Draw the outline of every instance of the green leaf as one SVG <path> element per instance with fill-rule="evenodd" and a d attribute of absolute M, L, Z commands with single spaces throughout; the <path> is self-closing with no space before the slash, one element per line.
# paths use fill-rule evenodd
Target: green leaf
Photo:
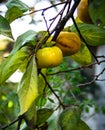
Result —
<path fill-rule="evenodd" d="M 30 9 L 27 5 L 22 2 L 18 0 L 19 1 L 15 0 L 9 0 L 6 4 L 6 5 L 8 9 L 5 16 L 10 23 L 14 21 L 16 19 L 23 15 L 23 13 L 29 10 Z"/>
<path fill-rule="evenodd" d="M 80 118 L 80 111 L 78 107 L 69 107 L 71 108 L 67 108 L 60 114 L 58 122 L 59 128 L 59 130 L 72 130 L 76 129 L 76 126 Z"/>
<path fill-rule="evenodd" d="M 7 80 L 19 67 L 24 61 L 28 56 L 27 49 L 28 48 L 24 47 L 18 51 L 13 55 L 11 55 L 4 61 L 3 62 L 0 67 L 0 84 L 1 84 Z"/>
<path fill-rule="evenodd" d="M 20 106 L 20 114 L 22 114 L 26 112 L 30 107 L 33 102 L 38 96 L 38 85 L 37 72 L 37 68 L 36 64 L 35 57 L 33 56 L 28 65 L 26 71 L 25 71 L 20 83 L 19 82 L 18 89 L 18 94 Z"/>
<path fill-rule="evenodd" d="M 27 70 L 26 69 L 31 57 L 29 57 L 25 59 L 23 63 L 19 66 L 19 70 L 23 73 Z"/>
<path fill-rule="evenodd" d="M 83 121 L 80 119 L 77 125 L 76 124 L 76 129 L 74 130 L 91 130 L 87 124 Z"/>
<path fill-rule="evenodd" d="M 73 55 L 70 56 L 71 59 L 75 61 L 81 65 L 87 65 L 92 63 L 92 56 L 90 52 L 86 46 L 86 45 L 82 43 L 81 48 L 78 52 Z"/>
<path fill-rule="evenodd" d="M 41 107 L 45 105 L 47 101 L 47 98 L 43 95 L 39 95 L 37 99 L 36 100 L 36 105 L 39 107 Z"/>
<path fill-rule="evenodd" d="M 13 22 L 13 21 L 23 15 L 23 13 L 18 7 L 14 6 L 15 7 L 10 7 L 12 8 L 8 9 L 5 15 L 6 19 L 10 22 L 9 23 Z"/>
<path fill-rule="evenodd" d="M 0 34 L 4 35 L 8 37 L 12 38 L 11 28 L 8 21 L 7 22 L 7 18 L 6 20 L 3 16 L 0 15 Z"/>
<path fill-rule="evenodd" d="M 30 30 L 26 32 L 19 36 L 16 41 L 14 45 L 14 47 L 11 53 L 12 54 L 13 54 L 22 47 L 26 45 L 27 44 L 29 44 L 29 46 L 35 45 L 36 43 L 36 32 L 32 30 Z"/>
<path fill-rule="evenodd" d="M 38 90 L 40 95 L 42 95 L 45 88 L 45 86 L 46 84 L 44 79 L 42 75 L 40 74 L 39 73 L 38 80 Z"/>
<path fill-rule="evenodd" d="M 86 41 L 88 45 L 93 46 L 97 46 L 105 44 L 105 30 L 97 26 L 92 24 L 78 23 L 77 25 L 83 37 Z M 77 31 L 74 25 L 70 27 L 70 30 L 74 32 L 78 32 Z"/>
<path fill-rule="evenodd" d="M 105 116 L 105 106 L 102 106 L 102 112 Z"/>
<path fill-rule="evenodd" d="M 37 112 L 37 120 L 36 125 L 38 126 L 46 122 L 48 119 L 52 114 L 54 112 L 53 109 L 45 108 L 41 108 L 43 109 L 38 109 Z"/>
<path fill-rule="evenodd" d="M 48 99 L 51 103 L 55 103 L 53 99 L 52 98 L 48 98 Z"/>
<path fill-rule="evenodd" d="M 27 112 L 24 114 L 24 118 L 27 124 L 30 129 L 34 129 L 34 128 L 36 124 L 36 120 L 37 116 L 36 111 L 36 107 L 35 100 L 31 105 Z"/>
<path fill-rule="evenodd" d="M 97 26 L 104 27 L 105 29 L 105 0 L 89 0 L 89 14 L 94 24 L 99 25 Z"/>
<path fill-rule="evenodd" d="M 17 7 L 19 9 L 23 12 L 25 12 L 30 9 L 26 4 L 21 1 L 17 0 L 9 0 L 6 4 L 7 8 L 9 9 L 13 7 Z"/>

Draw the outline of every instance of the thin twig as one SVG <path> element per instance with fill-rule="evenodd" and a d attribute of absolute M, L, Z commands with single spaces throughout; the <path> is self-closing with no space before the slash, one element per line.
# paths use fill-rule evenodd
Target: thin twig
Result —
<path fill-rule="evenodd" d="M 66 81 L 67 87 L 70 91 L 70 92 L 72 96 L 74 100 L 75 98 L 75 101 L 79 101 L 78 100 L 74 93 L 73 92 L 71 85 L 67 82 Z"/>
<path fill-rule="evenodd" d="M 69 13 L 71 5 L 71 2 L 72 0 L 67 1 L 69 2 L 67 11 L 67 15 Z"/>
<path fill-rule="evenodd" d="M 85 86 L 85 87 L 95 82 L 96 81 L 104 81 L 105 79 L 99 79 L 99 76 L 103 74 L 105 70 L 105 67 L 99 74 L 95 75 L 93 79 L 89 82 L 77 85 L 77 87 L 82 88 Z"/>
<path fill-rule="evenodd" d="M 90 85 L 96 81 L 96 78 L 94 78 L 89 82 L 77 85 L 77 87 L 81 88 L 82 89 L 85 85 L 85 87 Z"/>
<path fill-rule="evenodd" d="M 54 72 L 55 73 L 47 73 L 47 75 L 54 75 L 58 74 L 65 73 L 78 70 L 86 68 L 90 68 L 95 65 L 97 64 L 101 64 L 101 63 L 105 62 L 105 60 L 100 61 L 98 63 L 96 62 L 93 63 L 88 65 L 83 66 L 79 66 L 79 67 L 66 70 Z"/>
<path fill-rule="evenodd" d="M 68 4 L 71 5 L 69 3 L 71 2 L 67 1 L 61 11 L 53 18 L 48 21 L 52 21 L 52 22 L 49 27 L 49 29 L 50 29 L 55 20 L 58 18 L 59 15 L 60 17 L 58 21 L 58 23 L 61 21 L 65 10 Z M 55 29 L 51 32 L 52 34 L 55 30 Z M 70 0 L 70 1 L 71 1 L 72 0 Z M 66 12 L 66 14 L 67 14 L 67 13 Z"/>
<path fill-rule="evenodd" d="M 46 27 L 47 29 L 47 31 L 50 35 L 48 24 L 44 14 L 44 10 L 43 9 L 42 15 L 45 22 Z"/>
<path fill-rule="evenodd" d="M 72 17 L 75 11 L 75 10 L 77 7 L 80 1 L 81 0 L 77 0 L 76 3 L 75 1 L 71 9 L 68 13 L 69 14 L 65 14 L 67 15 L 59 22 L 58 23 L 55 28 L 55 33 L 52 39 L 54 41 L 55 41 L 59 34 L 63 29 L 68 20 Z"/>
<path fill-rule="evenodd" d="M 97 56 L 97 58 L 105 58 L 105 55 L 101 55 L 103 56 Z"/>
<path fill-rule="evenodd" d="M 23 114 L 22 116 L 20 116 L 15 120 L 13 121 L 9 124 L 5 126 L 1 127 L 1 130 L 5 130 L 7 128 L 11 126 L 20 120 L 24 119 L 23 118 Z"/>
<path fill-rule="evenodd" d="M 48 7 L 36 10 L 29 13 L 27 13 L 21 16 L 22 17 L 23 16 L 30 15 L 37 12 L 45 11 L 53 7 L 61 5 L 62 4 L 64 4 L 68 1 L 63 1 L 65 2 L 59 2 L 61 3 L 54 4 Z"/>
<path fill-rule="evenodd" d="M 41 71 L 40 73 L 43 77 L 46 83 L 51 91 L 55 96 L 58 100 L 60 105 L 64 108 L 65 108 L 65 106 L 62 102 L 59 97 L 52 88 L 48 81 L 47 80 L 45 76 Z"/>
<path fill-rule="evenodd" d="M 20 126 L 22 122 L 23 117 L 22 119 L 21 117 L 18 121 L 17 130 L 20 130 Z"/>
<path fill-rule="evenodd" d="M 79 66 L 79 67 L 67 70 L 59 71 L 52 73 L 47 73 L 47 75 L 54 75 L 58 74 L 65 73 L 78 70 L 85 68 L 89 68 L 94 65 L 103 63 L 104 61 L 105 63 L 105 60 L 103 60 L 97 63 L 98 62 L 95 62 L 94 63 L 87 65 L 83 66 Z M 89 82 L 77 85 L 77 87 L 82 88 L 85 86 L 85 87 L 95 82 L 96 81 L 105 81 L 105 79 L 99 79 L 99 76 L 103 74 L 105 70 L 105 67 L 98 75 L 94 75 L 94 78 Z"/>
<path fill-rule="evenodd" d="M 97 79 L 97 81 L 105 81 L 105 79 Z"/>

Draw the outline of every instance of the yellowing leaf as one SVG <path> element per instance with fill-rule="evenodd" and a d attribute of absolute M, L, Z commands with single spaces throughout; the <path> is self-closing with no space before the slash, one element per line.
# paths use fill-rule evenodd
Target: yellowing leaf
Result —
<path fill-rule="evenodd" d="M 86 46 L 85 44 L 82 44 L 80 51 L 79 51 L 73 55 L 70 56 L 71 59 L 82 65 L 87 65 L 92 63 L 92 56 L 90 52 Z"/>
<path fill-rule="evenodd" d="M 3 62 L 2 63 L 0 67 L 0 84 L 1 84 L 7 80 L 19 67 L 23 62 L 24 64 L 24 60 L 28 57 L 29 54 L 27 52 L 27 47 L 24 47 L 22 48 L 15 53 L 16 54 L 11 55 Z"/>
<path fill-rule="evenodd" d="M 40 74 L 38 76 L 38 91 L 40 95 L 43 94 L 44 89 L 46 85 L 44 77 Z M 44 74 L 42 75 L 46 75 L 46 69 L 45 68 L 40 71 Z"/>
<path fill-rule="evenodd" d="M 25 72 L 18 87 L 18 93 L 20 105 L 20 114 L 22 114 L 26 112 L 30 107 L 33 102 L 38 96 L 38 85 L 37 81 L 38 83 L 37 74 L 37 68 L 35 60 L 35 57 L 33 56 L 29 63 Z"/>
<path fill-rule="evenodd" d="M 34 99 L 34 102 L 33 102 L 28 110 L 24 115 L 25 123 L 26 121 L 27 125 L 30 129 L 34 129 L 34 128 L 36 124 L 37 113 L 36 112 L 36 104 Z"/>

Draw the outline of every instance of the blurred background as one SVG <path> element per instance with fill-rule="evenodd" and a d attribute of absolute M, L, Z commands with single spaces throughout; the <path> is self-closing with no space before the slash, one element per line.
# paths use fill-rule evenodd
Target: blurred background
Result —
<path fill-rule="evenodd" d="M 76 87 L 74 87 L 74 93 L 81 96 L 78 96 L 83 103 L 84 109 L 82 116 L 82 119 L 89 125 L 92 130 L 105 130 L 105 88 L 104 90 L 105 85 L 105 81 L 100 81 L 91 84 L 80 92 Z M 44 18 L 47 20 L 47 25 L 49 26 L 51 22 L 51 19 L 55 17 L 60 10 L 62 9 L 63 5 L 63 4 L 56 7 L 50 9 L 44 12 L 44 17 L 43 16 L 41 11 L 39 11 L 29 15 L 27 15 L 18 19 L 11 23 L 12 34 L 14 39 L 10 39 L 4 36 L 0 35 L 0 46 L 4 45 L 9 47 L 4 50 L 6 51 L 0 51 L 0 60 L 4 57 L 2 56 L 7 56 L 12 49 L 14 42 L 17 38 L 20 35 L 28 30 L 33 30 L 37 32 L 40 31 L 46 30 L 46 24 Z M 18 82 L 19 82 L 22 76 L 22 72 L 18 71 L 12 75 L 4 85 L 0 87 L 0 126 L 2 126 L 9 123 L 15 119 L 18 115 L 19 111 L 19 107 L 17 95 L 16 91 Z M 73 73 L 68 73 L 64 75 L 53 76 L 49 78 L 49 82 L 51 82 L 55 87 L 55 89 L 58 89 L 57 85 L 58 86 L 62 89 L 59 90 L 59 95 L 65 103 L 74 103 L 73 99 L 71 95 L 70 89 L 68 89 L 68 86 L 76 86 L 77 85 L 82 83 L 91 81 L 92 78 L 91 75 L 98 74 L 101 70 L 105 68 L 105 63 L 100 64 L 102 65 L 96 65 L 95 68 L 88 68 L 84 70 L 79 70 Z M 32 11 L 39 10 L 50 6 L 60 2 L 65 2 L 62 0 L 55 1 L 45 0 L 20 0 L 29 6 L 31 10 Z M 63 62 L 63 65 L 57 68 L 59 70 L 60 68 L 64 69 L 68 67 L 69 69 L 73 68 L 78 67 L 78 64 L 72 61 L 65 58 Z M 105 55 L 105 46 L 100 46 L 100 47 L 93 49 L 95 55 Z M 4 16 L 7 9 L 5 5 L 6 0 L 2 0 L 1 2 L 0 0 L 0 13 L 3 17 Z M 51 128 L 48 129 L 51 130 L 57 130 L 54 126 L 55 122 L 56 124 L 55 118 L 56 112 L 55 114 L 49 121 Z M 51 27 L 52 30 L 56 25 L 57 21 L 57 19 L 56 18 L 56 20 Z M 66 25 L 67 26 L 72 24 L 72 20 L 70 19 Z M 15 128 L 16 127 L 15 125 L 11 127 L 6 130 L 11 130 Z M 105 73 L 102 74 L 101 78 L 105 79 Z M 51 69 L 48 70 L 51 72 L 55 71 Z M 74 16 L 76 17 L 76 10 Z M 48 106 L 51 103 L 47 103 Z M 31 12 L 27 12 L 25 13 L 29 13 Z M 3 86 L 8 86 L 6 87 Z"/>

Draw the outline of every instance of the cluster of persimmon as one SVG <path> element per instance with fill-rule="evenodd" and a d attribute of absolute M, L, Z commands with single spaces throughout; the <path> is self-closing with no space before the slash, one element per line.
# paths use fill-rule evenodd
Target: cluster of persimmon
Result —
<path fill-rule="evenodd" d="M 46 47 L 38 50 L 36 55 L 37 57 L 38 67 L 41 68 L 46 68 L 53 67 L 57 66 L 62 63 L 62 61 L 63 57 L 68 56 L 70 56 L 76 53 L 80 50 L 81 45 L 81 41 L 78 35 L 79 34 L 77 34 L 73 32 L 62 31 L 58 36 L 55 42 L 55 45 L 51 47 Z M 91 19 L 89 15 L 88 8 L 88 0 L 81 0 L 77 8 L 77 15 L 80 20 L 85 23 L 92 23 Z"/>
<path fill-rule="evenodd" d="M 57 66 L 62 63 L 62 61 L 63 57 L 72 55 L 79 51 L 81 46 L 81 42 L 79 37 L 76 33 L 72 32 L 67 32 L 63 31 L 65 32 L 62 31 L 58 36 L 55 42 L 55 45 L 51 47 L 45 47 L 41 49 L 38 50 L 36 54 L 37 58 L 38 67 L 41 68 L 46 68 L 53 67 Z"/>

